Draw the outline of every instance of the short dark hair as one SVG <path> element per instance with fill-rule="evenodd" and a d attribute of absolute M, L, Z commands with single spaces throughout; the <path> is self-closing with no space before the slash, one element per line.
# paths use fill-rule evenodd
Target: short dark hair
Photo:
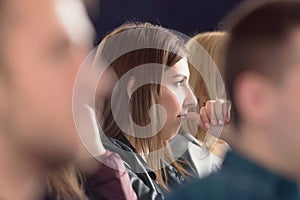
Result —
<path fill-rule="evenodd" d="M 275 1 L 269 1 L 257 7 L 243 17 L 229 29 L 230 37 L 227 48 L 225 66 L 225 80 L 229 95 L 232 102 L 232 117 L 236 125 L 239 126 L 240 118 L 236 105 L 234 97 L 234 88 L 237 78 L 243 73 L 249 71 L 255 72 L 267 78 L 275 83 L 279 83 L 288 68 L 286 62 L 291 51 L 289 51 L 287 42 L 292 31 L 300 27 L 300 1 L 279 0 Z"/>

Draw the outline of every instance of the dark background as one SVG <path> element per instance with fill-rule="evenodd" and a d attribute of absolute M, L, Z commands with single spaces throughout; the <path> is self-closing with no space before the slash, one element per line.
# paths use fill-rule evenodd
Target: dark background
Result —
<path fill-rule="evenodd" d="M 103 36 L 126 21 L 130 20 L 141 21 L 145 22 L 146 21 L 161 25 L 164 27 L 170 28 L 188 35 L 191 36 L 198 32 L 217 30 L 221 28 L 222 26 L 220 22 L 228 12 L 238 4 L 242 0 L 97 0 L 97 3 L 90 7 L 91 16 L 97 32 L 97 37 L 96 44 L 100 41 Z"/>

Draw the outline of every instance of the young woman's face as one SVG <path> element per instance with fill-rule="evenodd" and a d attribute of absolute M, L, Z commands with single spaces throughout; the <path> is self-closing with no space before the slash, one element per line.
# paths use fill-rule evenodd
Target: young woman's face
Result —
<path fill-rule="evenodd" d="M 186 59 L 182 59 L 171 67 L 165 70 L 162 83 L 160 99 L 160 104 L 165 108 L 167 115 L 166 122 L 161 132 L 163 140 L 169 140 L 175 135 L 176 135 L 179 130 L 181 124 L 182 118 L 188 111 L 188 109 L 196 106 L 197 102 L 196 98 L 189 85 L 189 81 L 190 73 Z"/>

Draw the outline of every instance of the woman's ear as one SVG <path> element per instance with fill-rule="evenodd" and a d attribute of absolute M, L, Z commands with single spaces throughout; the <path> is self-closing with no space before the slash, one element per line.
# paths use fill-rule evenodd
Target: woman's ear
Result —
<path fill-rule="evenodd" d="M 129 99 L 130 99 L 132 94 L 134 91 L 134 89 L 135 79 L 132 75 L 129 79 L 127 86 L 127 94 Z"/>

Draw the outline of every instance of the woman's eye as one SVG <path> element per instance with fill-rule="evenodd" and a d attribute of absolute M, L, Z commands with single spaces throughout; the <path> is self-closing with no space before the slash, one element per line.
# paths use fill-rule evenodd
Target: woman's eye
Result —
<path fill-rule="evenodd" d="M 177 82 L 176 81 L 176 86 L 182 86 L 184 82 L 184 79 L 181 80 Z"/>

